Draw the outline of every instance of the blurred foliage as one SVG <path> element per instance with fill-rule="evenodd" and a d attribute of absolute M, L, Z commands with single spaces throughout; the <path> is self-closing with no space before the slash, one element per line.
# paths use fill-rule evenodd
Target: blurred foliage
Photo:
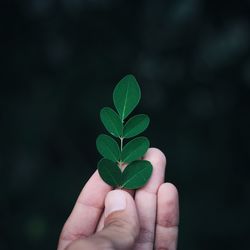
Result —
<path fill-rule="evenodd" d="M 55 249 L 60 231 L 83 185 L 95 169 L 99 156 L 95 148 L 95 138 L 103 129 L 99 119 L 100 108 L 111 103 L 111 92 L 118 80 L 128 73 L 134 73 L 142 87 L 142 99 L 139 109 L 149 114 L 151 118 L 151 125 L 146 133 L 155 147 L 159 147 L 167 155 L 168 161 L 166 180 L 176 184 L 180 192 L 181 216 L 179 248 L 188 250 L 225 249 L 247 249 L 246 241 L 249 228 L 250 195 L 246 193 L 250 188 L 249 176 L 250 122 L 249 112 L 250 94 L 250 43 L 249 25 L 250 1 L 172 0 L 168 1 L 82 0 L 39 0 L 19 1 L 1 1 L 1 60 L 1 74 L 0 97 L 1 105 L 0 122 L 1 126 L 0 135 L 1 144 L 0 156 L 1 218 L 0 237 L 1 249 Z"/>

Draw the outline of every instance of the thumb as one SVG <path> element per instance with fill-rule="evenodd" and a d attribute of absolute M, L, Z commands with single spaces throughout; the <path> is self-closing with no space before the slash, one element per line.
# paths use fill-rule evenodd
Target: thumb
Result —
<path fill-rule="evenodd" d="M 105 202 L 105 206 L 104 217 L 105 215 L 104 224 L 104 229 L 97 234 L 102 237 L 109 239 L 113 249 L 131 249 L 134 244 L 137 237 L 139 233 L 139 222 L 138 218 L 135 204 L 133 199 L 130 194 L 124 191 L 120 190 L 115 190 L 108 193 Z"/>
<path fill-rule="evenodd" d="M 130 194 L 124 191 L 120 190 L 113 190 L 107 194 L 105 201 L 104 222 L 104 228 L 100 231 L 92 236 L 86 239 L 80 240 L 75 244 L 73 243 L 70 249 L 87 249 L 91 250 L 93 249 L 97 250 L 106 249 L 125 250 L 132 249 L 132 248 L 139 233 L 139 222 L 138 218 L 135 204 L 133 199 Z"/>

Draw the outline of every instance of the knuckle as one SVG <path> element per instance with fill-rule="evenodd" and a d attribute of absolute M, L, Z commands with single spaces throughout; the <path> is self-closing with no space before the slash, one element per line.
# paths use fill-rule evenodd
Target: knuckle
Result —
<path fill-rule="evenodd" d="M 143 243 L 154 242 L 154 232 L 151 231 L 151 230 L 144 228 L 140 228 L 140 231 L 139 236 L 137 240 L 138 243 Z"/>

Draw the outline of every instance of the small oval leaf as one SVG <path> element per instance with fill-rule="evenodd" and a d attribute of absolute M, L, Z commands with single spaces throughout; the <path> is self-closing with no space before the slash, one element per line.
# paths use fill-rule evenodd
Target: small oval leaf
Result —
<path fill-rule="evenodd" d="M 113 94 L 113 98 L 114 104 L 119 114 L 122 121 L 132 112 L 139 102 L 139 101 L 141 97 L 141 93 L 140 88 L 134 76 L 132 75 L 127 75 L 119 81 L 114 90 Z"/>
<path fill-rule="evenodd" d="M 120 119 L 118 114 L 112 109 L 108 107 L 104 107 L 101 111 L 100 113 L 100 117 L 103 124 L 109 133 L 111 133 L 113 136 L 120 137 L 122 136 L 123 125 Z"/>
<path fill-rule="evenodd" d="M 148 161 L 142 160 L 138 160 L 129 164 L 125 169 L 122 174 L 122 182 L 121 186 L 122 188 L 131 189 L 136 189 L 145 185 L 149 179 L 152 173 L 153 168 L 150 162 Z"/>
<path fill-rule="evenodd" d="M 144 114 L 139 114 L 141 115 L 136 115 L 129 119 L 125 125 L 123 133 L 123 137 L 126 138 L 130 138 L 135 136 L 143 132 L 148 127 L 149 123 L 150 120 L 148 116 Z"/>
<path fill-rule="evenodd" d="M 104 158 L 100 160 L 98 164 L 98 170 L 99 174 L 104 181 L 108 184 L 114 187 L 118 187 L 121 185 L 122 173 L 120 169 L 117 165 L 117 164 L 107 159 L 104 159 Z"/>
<path fill-rule="evenodd" d="M 149 140 L 145 137 L 137 137 L 126 144 L 123 149 L 121 153 L 121 161 L 125 163 L 129 163 L 135 160 L 137 160 L 145 154 L 149 147 Z"/>
<path fill-rule="evenodd" d="M 96 144 L 98 152 L 105 158 L 115 162 L 119 161 L 120 157 L 120 150 L 117 142 L 111 137 L 107 135 L 103 134 L 102 134 L 97 137 Z"/>

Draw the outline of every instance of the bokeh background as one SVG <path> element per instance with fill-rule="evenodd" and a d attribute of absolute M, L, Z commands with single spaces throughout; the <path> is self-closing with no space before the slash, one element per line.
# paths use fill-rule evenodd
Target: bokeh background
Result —
<path fill-rule="evenodd" d="M 250 188 L 249 177 L 250 121 L 249 114 L 250 92 L 250 55 L 249 51 L 250 37 L 250 1 L 174 0 L 147 0 L 143 1 L 107 0 L 40 0 L 18 1 L 1 1 L 1 40 L 0 135 L 0 241 L 1 249 L 55 249 L 60 231 L 81 189 L 94 170 L 100 157 L 95 149 L 95 139 L 104 129 L 99 119 L 99 112 L 102 107 L 112 105 L 112 92 L 115 85 L 124 75 L 131 73 L 135 75 L 142 89 L 142 99 L 135 113 L 146 112 L 151 118 L 151 124 L 146 133 L 154 147 L 158 147 L 167 155 L 168 161 L 166 180 L 174 183 L 180 191 L 181 213 L 179 250 L 250 249 L 247 240 L 249 229 L 250 196 L 247 192 Z"/>

